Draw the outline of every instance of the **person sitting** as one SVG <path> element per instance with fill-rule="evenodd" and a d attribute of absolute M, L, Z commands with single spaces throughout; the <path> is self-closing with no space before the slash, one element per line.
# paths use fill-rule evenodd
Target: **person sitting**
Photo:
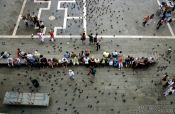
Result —
<path fill-rule="evenodd" d="M 9 58 L 11 54 L 5 51 L 3 51 L 2 53 L 1 51 L 0 60 L 1 58 L 5 59 Z"/>
<path fill-rule="evenodd" d="M 70 54 L 67 50 L 64 54 L 64 58 L 69 59 L 70 58 Z"/>
<path fill-rule="evenodd" d="M 100 62 L 100 59 L 99 58 L 95 58 L 95 62 L 96 66 L 99 66 Z"/>
<path fill-rule="evenodd" d="M 53 60 L 51 59 L 47 59 L 47 63 L 49 67 L 54 68 L 53 64 Z"/>
<path fill-rule="evenodd" d="M 124 61 L 125 64 L 126 69 L 130 64 L 130 57 L 129 55 L 126 59 L 125 57 L 125 63 Z"/>
<path fill-rule="evenodd" d="M 67 68 L 68 63 L 69 63 L 68 59 L 64 57 L 64 59 L 63 57 L 61 62 L 63 66 L 63 67 Z"/>
<path fill-rule="evenodd" d="M 27 63 L 31 66 L 36 64 L 36 60 L 32 54 L 30 53 L 29 52 L 26 56 L 27 59 Z"/>
<path fill-rule="evenodd" d="M 37 51 L 39 50 L 35 50 L 34 53 L 34 57 L 37 59 L 39 59 L 41 54 Z"/>
<path fill-rule="evenodd" d="M 13 67 L 14 65 L 14 59 L 10 57 L 10 58 L 7 59 L 7 63 L 9 67 Z"/>
<path fill-rule="evenodd" d="M 79 65 L 79 63 L 77 55 L 76 54 L 72 60 L 73 65 L 77 65 L 75 64 Z"/>
<path fill-rule="evenodd" d="M 115 51 L 112 52 L 112 56 L 113 58 L 117 58 L 118 57 L 118 53 L 116 49 Z"/>
<path fill-rule="evenodd" d="M 144 63 L 145 58 L 143 57 L 138 59 L 138 64 L 141 65 L 145 65 L 145 61 Z"/>
<path fill-rule="evenodd" d="M 129 64 L 131 67 L 134 61 L 134 57 L 129 56 Z"/>
<path fill-rule="evenodd" d="M 17 58 L 15 58 L 14 61 L 14 65 L 16 66 L 20 66 L 21 65 L 21 61 L 19 57 Z"/>
<path fill-rule="evenodd" d="M 109 62 L 109 66 L 113 66 L 113 58 L 112 57 L 110 58 L 108 64 Z"/>
<path fill-rule="evenodd" d="M 19 57 L 24 58 L 22 59 L 27 58 L 27 53 L 21 50 L 20 49 L 19 56 Z"/>
<path fill-rule="evenodd" d="M 52 60 L 53 62 L 53 66 L 58 66 L 59 63 L 57 58 L 53 58 Z"/>
<path fill-rule="evenodd" d="M 77 56 L 73 51 L 71 54 L 71 59 L 72 59 L 76 56 Z"/>
<path fill-rule="evenodd" d="M 103 52 L 103 57 L 107 59 L 109 57 L 110 53 L 107 52 Z"/>
<path fill-rule="evenodd" d="M 84 62 L 85 66 L 89 67 L 89 62 L 90 58 L 87 56 L 84 57 Z"/>
<path fill-rule="evenodd" d="M 42 55 L 40 55 L 39 61 L 41 66 L 43 67 L 48 65 L 47 62 L 47 58 L 46 58 Z"/>
<path fill-rule="evenodd" d="M 88 57 L 89 57 L 90 53 L 90 49 L 86 49 L 85 52 L 85 56 Z"/>
<path fill-rule="evenodd" d="M 82 62 L 83 62 L 84 56 L 85 56 L 85 52 L 83 51 L 82 50 L 79 54 L 79 61 Z"/>
<path fill-rule="evenodd" d="M 106 59 L 107 58 L 103 57 L 102 58 L 100 61 L 101 65 L 104 66 L 106 65 Z"/>
<path fill-rule="evenodd" d="M 118 58 L 114 58 L 113 61 L 113 65 L 114 67 L 118 67 Z"/>
<path fill-rule="evenodd" d="M 26 55 L 27 59 L 33 59 L 34 58 L 33 54 L 29 53 Z"/>
<path fill-rule="evenodd" d="M 90 58 L 90 66 L 94 66 L 95 67 L 96 66 L 95 59 L 93 56 Z"/>

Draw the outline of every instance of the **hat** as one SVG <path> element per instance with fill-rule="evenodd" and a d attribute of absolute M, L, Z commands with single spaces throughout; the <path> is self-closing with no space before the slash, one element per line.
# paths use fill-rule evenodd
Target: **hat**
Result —
<path fill-rule="evenodd" d="M 72 72 L 71 68 L 70 70 L 69 68 L 69 72 Z"/>

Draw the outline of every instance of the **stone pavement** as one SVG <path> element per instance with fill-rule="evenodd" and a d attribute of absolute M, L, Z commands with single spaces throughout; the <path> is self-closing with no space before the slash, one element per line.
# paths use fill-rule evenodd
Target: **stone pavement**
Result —
<path fill-rule="evenodd" d="M 44 23 L 46 27 L 46 35 L 50 29 L 54 29 L 54 27 L 62 27 L 65 29 L 58 29 L 56 35 L 78 35 L 83 32 L 84 28 L 88 34 L 93 33 L 97 33 L 100 35 L 136 35 L 159 36 L 171 36 L 171 33 L 166 25 L 162 26 L 160 30 L 156 30 L 156 25 L 159 19 L 156 13 L 159 7 L 157 1 L 147 0 L 127 0 L 123 1 L 119 0 L 79 0 L 75 2 L 77 3 L 71 2 L 75 0 L 64 0 L 66 1 L 71 1 L 66 3 L 64 2 L 60 2 L 60 8 L 67 8 L 67 15 L 65 9 L 57 9 L 59 0 L 51 0 L 50 5 L 46 2 L 42 2 L 45 0 L 27 0 L 22 15 L 27 15 L 28 12 L 32 15 L 40 15 L 40 19 L 45 22 Z M 9 0 L 1 0 L 1 5 L 0 9 L 7 13 L 1 13 L 0 18 L 2 24 L 0 26 L 0 35 L 11 35 L 15 26 L 24 0 L 13 0 L 13 3 Z M 15 35 L 27 35 L 36 34 L 36 30 L 33 29 L 33 27 L 26 28 L 22 19 L 19 23 L 19 25 Z M 146 28 L 142 27 L 143 17 L 149 15 L 154 13 L 155 17 L 152 22 Z M 82 6 L 86 3 L 85 12 L 86 10 L 86 18 L 84 16 L 85 13 Z M 41 8 L 49 8 L 48 10 L 44 10 L 39 13 Z M 80 19 L 71 19 L 69 17 L 80 17 Z M 87 27 L 84 26 L 85 22 L 86 20 Z M 42 1 L 41 3 L 33 1 Z M 48 18 L 53 17 L 53 20 Z M 174 26 L 173 23 L 170 25 Z M 85 18 L 85 20 L 83 19 L 81 18 Z M 173 30 L 174 32 L 174 27 Z"/>
<path fill-rule="evenodd" d="M 165 97 L 162 95 L 163 91 L 162 87 L 159 83 L 162 78 L 163 74 L 168 73 L 170 77 L 174 78 L 175 74 L 174 68 L 175 64 L 175 43 L 174 39 L 116 39 L 102 39 L 101 50 L 96 53 L 94 45 L 88 45 L 88 40 L 84 46 L 79 39 L 56 39 L 56 43 L 51 43 L 47 38 L 44 44 L 39 43 L 38 39 L 12 38 L 7 39 L 0 37 L 0 51 L 8 51 L 15 57 L 17 47 L 27 52 L 33 52 L 37 49 L 42 54 L 51 57 L 55 57 L 62 58 L 65 51 L 72 51 L 79 52 L 89 47 L 93 56 L 97 57 L 101 57 L 103 51 L 107 51 L 112 52 L 114 49 L 121 50 L 125 56 L 130 55 L 135 56 L 133 57 L 152 56 L 157 57 L 159 61 L 158 64 L 147 69 L 142 69 L 134 71 L 130 68 L 126 68 L 119 71 L 118 69 L 107 67 L 97 68 L 97 74 L 94 80 L 91 76 L 87 76 L 88 69 L 84 67 L 70 67 L 75 71 L 76 77 L 75 81 L 70 81 L 67 75 L 68 69 L 58 68 L 51 69 L 47 68 L 42 69 L 36 68 L 8 68 L 0 67 L 0 113 L 19 114 L 175 114 L 175 105 L 174 96 L 169 96 Z M 149 15 L 156 12 L 158 8 L 157 0 L 145 0 L 86 0 L 86 7 L 87 13 L 86 17 L 87 27 L 87 33 L 97 33 L 101 35 L 132 35 L 169 36 L 171 35 L 167 26 L 163 26 L 157 31 L 154 29 L 158 19 L 157 15 L 150 25 L 146 27 L 142 27 L 142 20 L 145 15 Z M 20 106 L 18 107 L 2 105 L 3 99 L 6 91 L 35 92 L 49 92 L 51 99 L 50 106 L 45 108 L 37 107 L 26 107 Z M 17 20 L 24 0 L 0 0 L 0 35 L 12 35 Z M 49 29 L 53 28 L 56 26 L 63 26 L 65 19 L 65 12 L 61 10 L 57 10 L 57 5 L 59 0 L 51 0 L 51 10 L 42 12 L 40 17 L 44 22 L 47 28 L 46 31 L 47 36 Z M 79 35 L 83 30 L 83 19 L 68 19 L 66 25 L 66 29 L 60 30 L 57 31 L 57 35 Z M 83 17 L 83 0 L 76 0 L 76 4 L 72 3 L 61 3 L 62 8 L 68 8 L 68 16 L 75 17 Z M 46 3 L 34 3 L 34 0 L 27 0 L 22 16 L 33 12 L 37 15 L 40 8 L 45 8 L 49 5 Z M 37 32 L 32 28 L 34 27 L 25 28 L 24 22 L 20 20 L 16 35 L 30 35 Z M 38 79 L 41 86 L 38 90 L 35 90 L 30 82 L 31 77 L 33 79 Z M 170 46 L 174 52 L 170 55 L 166 57 L 166 51 Z M 55 17 L 55 20 L 49 20 L 50 15 Z M 172 23 L 173 30 L 174 32 L 174 24 Z M 64 0 L 67 1 L 74 1 L 72 0 Z"/>
<path fill-rule="evenodd" d="M 110 39 L 102 39 L 102 49 L 98 52 L 94 51 L 94 46 L 84 45 L 81 44 L 80 40 L 76 39 L 57 39 L 56 43 L 57 45 L 55 52 L 48 40 L 44 45 L 40 45 L 37 39 L 0 39 L 1 45 L 0 51 L 8 50 L 14 55 L 17 47 L 19 47 L 25 51 L 33 52 L 37 48 L 43 55 L 51 55 L 59 57 L 62 57 L 64 51 L 74 51 L 78 52 L 83 49 L 90 48 L 92 51 L 92 55 L 100 57 L 103 51 L 112 51 L 113 49 L 122 50 L 124 55 L 143 56 L 151 56 L 155 55 L 159 59 L 159 63 L 155 66 L 145 69 L 141 69 L 133 72 L 131 68 L 126 68 L 120 71 L 118 69 L 107 67 L 101 68 L 97 68 L 97 74 L 94 80 L 91 76 L 87 76 L 88 69 L 84 67 L 72 67 L 65 70 L 62 68 L 56 68 L 52 69 L 48 68 L 41 69 L 35 68 L 0 68 L 0 80 L 1 84 L 0 89 L 1 90 L 0 97 L 0 102 L 2 103 L 4 95 L 6 91 L 35 92 L 49 92 L 51 99 L 50 106 L 46 108 L 36 107 L 17 107 L 0 105 L 0 112 L 7 112 L 11 114 L 55 114 L 125 114 L 174 114 L 174 96 L 170 96 L 164 97 L 162 94 L 163 90 L 161 85 L 159 83 L 164 73 L 168 73 L 170 77 L 174 77 L 175 53 L 174 55 L 175 49 L 174 45 L 175 41 L 166 39 Z M 35 90 L 30 83 L 30 78 L 34 78 L 38 79 L 41 86 L 38 90 Z M 67 73 L 68 69 L 74 69 L 76 76 L 75 82 L 68 79 Z M 166 57 L 165 52 L 171 46 L 174 52 L 170 56 Z"/>

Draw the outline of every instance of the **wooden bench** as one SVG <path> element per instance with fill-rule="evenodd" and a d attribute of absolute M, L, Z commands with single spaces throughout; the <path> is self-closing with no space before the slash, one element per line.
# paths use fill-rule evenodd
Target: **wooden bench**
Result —
<path fill-rule="evenodd" d="M 3 104 L 8 105 L 22 105 L 37 106 L 49 106 L 49 94 L 47 93 L 26 93 L 10 92 L 6 92 L 4 99 Z"/>

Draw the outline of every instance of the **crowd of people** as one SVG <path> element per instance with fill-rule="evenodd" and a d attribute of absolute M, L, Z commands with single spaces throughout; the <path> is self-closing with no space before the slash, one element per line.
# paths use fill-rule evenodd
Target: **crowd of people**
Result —
<path fill-rule="evenodd" d="M 164 90 L 164 94 L 163 92 L 164 96 L 166 96 L 171 95 L 175 93 L 175 79 L 170 78 L 166 73 L 162 79 L 162 83 Z"/>
<path fill-rule="evenodd" d="M 37 16 L 36 16 L 34 12 L 33 11 L 32 16 L 29 12 L 27 15 L 23 15 L 22 18 L 23 22 L 24 21 L 26 28 L 30 27 L 34 27 L 34 29 L 36 29 L 40 31 L 42 31 L 42 28 L 43 30 L 45 26 L 43 21 L 39 20 Z"/>
<path fill-rule="evenodd" d="M 171 0 L 173 1 L 163 2 L 161 3 L 160 8 L 157 12 L 157 14 L 160 18 L 157 24 L 156 29 L 158 30 L 160 27 L 168 22 L 172 22 L 173 21 L 172 17 L 172 13 L 175 9 L 175 0 Z M 152 21 L 154 17 L 154 14 L 151 14 L 149 17 L 149 15 L 144 17 L 143 21 L 144 20 L 142 24 L 143 24 L 144 28 L 146 26 L 144 25 L 149 25 Z"/>
<path fill-rule="evenodd" d="M 63 56 L 62 58 L 48 58 L 43 55 L 37 50 L 36 50 L 32 53 L 28 53 L 18 48 L 16 53 L 16 57 L 14 58 L 12 58 L 10 53 L 6 52 L 7 51 L 1 52 L 0 58 L 7 59 L 7 63 L 9 67 L 19 66 L 23 64 L 25 64 L 31 66 L 37 66 L 44 67 L 48 66 L 52 68 L 59 66 L 63 66 L 66 68 L 71 65 L 84 65 L 88 67 L 92 67 L 94 68 L 100 66 L 112 66 L 117 68 L 120 70 L 124 67 L 138 68 L 150 66 L 149 65 L 155 64 L 157 60 L 155 58 L 151 57 L 141 57 L 135 58 L 131 56 L 129 56 L 125 57 L 121 51 L 114 50 L 112 53 L 104 51 L 101 58 L 95 58 L 91 53 L 90 49 L 86 49 L 85 51 L 82 51 L 78 54 L 72 51 L 73 52 L 66 51 Z"/>

